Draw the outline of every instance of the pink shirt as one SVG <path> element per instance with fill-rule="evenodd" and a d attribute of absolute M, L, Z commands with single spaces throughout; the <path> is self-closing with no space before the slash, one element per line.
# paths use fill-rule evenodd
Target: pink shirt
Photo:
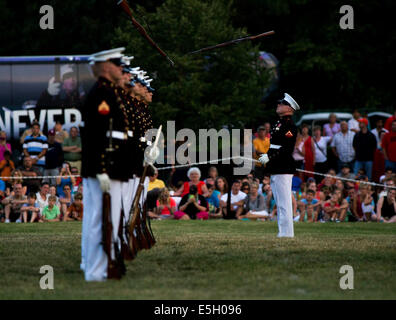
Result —
<path fill-rule="evenodd" d="M 324 130 L 324 136 L 327 136 L 332 137 L 341 130 L 340 124 L 336 122 L 332 128 L 330 127 L 330 123 L 326 123 L 323 128 Z"/>
<path fill-rule="evenodd" d="M 0 145 L 0 161 L 3 160 L 4 160 L 4 153 L 6 149 L 4 145 Z M 8 143 L 6 144 L 9 151 L 11 152 L 11 145 Z"/>

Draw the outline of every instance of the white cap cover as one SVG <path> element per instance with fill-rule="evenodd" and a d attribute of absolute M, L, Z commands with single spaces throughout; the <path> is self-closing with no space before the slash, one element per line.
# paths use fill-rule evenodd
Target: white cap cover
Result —
<path fill-rule="evenodd" d="M 120 59 L 124 56 L 122 53 L 125 49 L 125 47 L 122 47 L 118 48 L 107 50 L 92 54 L 89 59 L 91 65 L 97 62 L 103 62 L 112 59 L 120 58 Z"/>
<path fill-rule="evenodd" d="M 285 93 L 284 92 L 285 97 L 284 95 L 284 100 L 286 100 L 295 111 L 300 110 L 300 108 L 298 104 L 289 94 Z"/>

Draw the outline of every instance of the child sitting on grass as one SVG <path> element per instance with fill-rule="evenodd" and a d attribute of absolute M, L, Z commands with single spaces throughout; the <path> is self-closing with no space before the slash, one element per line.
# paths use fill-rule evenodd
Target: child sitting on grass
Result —
<path fill-rule="evenodd" d="M 23 204 L 21 211 L 23 218 L 23 223 L 27 223 L 29 219 L 31 224 L 32 223 L 39 220 L 39 215 L 40 209 L 38 204 L 36 200 L 36 195 L 34 192 L 30 192 L 32 193 L 29 193 L 27 199 L 28 203 Z"/>
<path fill-rule="evenodd" d="M 42 218 L 41 221 L 44 222 L 51 222 L 60 221 L 60 212 L 59 207 L 55 205 L 56 201 L 57 200 L 55 196 L 51 195 L 48 199 L 48 206 L 44 207 L 42 214 Z"/>
<path fill-rule="evenodd" d="M 311 189 L 309 189 L 306 193 L 305 198 L 299 201 L 299 205 L 300 217 L 299 221 L 301 221 L 316 222 L 318 217 L 318 210 L 320 205 L 320 201 L 318 199 L 314 198 L 315 196 L 315 191 Z"/>
<path fill-rule="evenodd" d="M 67 214 L 65 216 L 64 221 L 82 221 L 83 213 L 82 193 L 77 192 L 74 197 L 74 201 L 67 210 Z"/>

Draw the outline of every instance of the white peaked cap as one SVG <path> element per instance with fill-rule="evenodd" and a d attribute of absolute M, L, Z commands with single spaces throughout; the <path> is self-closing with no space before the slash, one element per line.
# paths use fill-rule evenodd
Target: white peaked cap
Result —
<path fill-rule="evenodd" d="M 132 59 L 133 61 L 134 57 L 135 56 L 124 56 L 121 58 L 123 62 L 124 62 L 126 66 L 129 66 L 131 62 Z"/>
<path fill-rule="evenodd" d="M 89 59 L 91 65 L 97 62 L 102 62 L 107 61 L 111 59 L 122 58 L 124 55 L 122 53 L 125 49 L 125 47 L 119 47 L 121 48 L 109 49 L 111 50 L 106 50 L 96 53 L 92 54 Z"/>
<path fill-rule="evenodd" d="M 71 65 L 67 64 L 65 65 L 61 65 L 60 70 L 60 76 L 62 79 L 64 75 L 68 73 L 72 73 L 74 72 Z"/>
<path fill-rule="evenodd" d="M 148 86 L 150 86 L 150 83 L 154 80 L 152 79 L 147 79 L 149 80 L 145 80 L 145 81 Z"/>
<path fill-rule="evenodd" d="M 289 94 L 285 93 L 284 94 L 284 98 L 282 99 L 286 100 L 295 111 L 300 110 L 300 108 L 298 104 Z"/>

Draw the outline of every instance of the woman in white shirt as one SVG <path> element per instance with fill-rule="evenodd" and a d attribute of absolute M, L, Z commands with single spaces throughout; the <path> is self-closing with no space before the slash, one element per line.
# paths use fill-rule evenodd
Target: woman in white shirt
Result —
<path fill-rule="evenodd" d="M 325 173 L 328 171 L 327 152 L 327 147 L 330 142 L 331 142 L 332 138 L 333 137 L 327 136 L 323 137 L 322 135 L 321 137 L 322 128 L 319 126 L 315 126 L 314 129 L 314 135 L 313 139 L 315 147 L 315 152 L 314 156 L 315 158 L 315 162 L 314 171 L 317 172 L 321 173 Z M 322 176 L 315 176 L 316 182 L 319 183 L 323 178 Z"/>

